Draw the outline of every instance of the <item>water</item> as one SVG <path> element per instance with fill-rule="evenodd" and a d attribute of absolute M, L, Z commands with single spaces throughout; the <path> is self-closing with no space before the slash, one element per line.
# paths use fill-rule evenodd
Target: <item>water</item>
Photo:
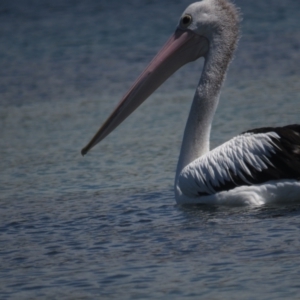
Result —
<path fill-rule="evenodd" d="M 133 81 L 173 31 L 180 14 L 190 2 L 186 1 L 127 0 L 123 1 L 24 1 L 2 0 L 0 4 L 0 190 L 0 299 L 112 299 L 298 299 L 299 286 L 299 205 L 264 206 L 259 208 L 185 207 L 175 205 L 172 185 L 183 129 L 202 65 L 201 61 L 185 66 L 166 83 L 120 127 L 83 159 L 80 155 L 80 150 L 95 132 Z M 229 72 L 213 126 L 212 148 L 248 128 L 299 123 L 299 89 L 300 3 L 295 0 L 279 1 L 275 0 L 254 2 L 235 0 L 243 13 L 242 38 Z"/>

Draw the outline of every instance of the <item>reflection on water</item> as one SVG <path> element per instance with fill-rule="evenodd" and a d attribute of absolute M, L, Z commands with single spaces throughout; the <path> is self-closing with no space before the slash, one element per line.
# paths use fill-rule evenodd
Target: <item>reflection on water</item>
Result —
<path fill-rule="evenodd" d="M 103 121 L 135 78 L 173 31 L 180 14 L 189 1 L 110 1 L 106 2 L 90 0 L 71 4 L 67 1 L 5 1 L 0 2 L 0 124 L 1 132 L 0 189 L 0 232 L 0 292 L 1 298 L 62 298 L 77 299 L 112 298 L 185 298 L 204 299 L 225 298 L 296 299 L 298 290 L 299 256 L 298 226 L 299 205 L 275 206 L 256 208 L 229 208 L 200 206 L 184 207 L 175 205 L 172 186 L 184 126 L 202 65 L 201 61 L 186 66 L 176 74 L 112 134 L 83 159 L 80 155 L 80 150 Z M 243 35 L 234 61 L 231 66 L 213 126 L 211 147 L 216 146 L 240 132 L 253 127 L 280 125 L 299 122 L 299 55 L 300 33 L 298 25 L 300 9 L 298 1 L 283 1 L 272 0 L 254 3 L 236 0 L 243 12 Z"/>

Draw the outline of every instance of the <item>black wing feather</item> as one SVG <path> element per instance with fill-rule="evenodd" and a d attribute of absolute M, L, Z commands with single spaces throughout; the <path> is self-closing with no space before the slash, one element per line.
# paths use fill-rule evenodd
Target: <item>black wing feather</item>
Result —
<path fill-rule="evenodd" d="M 275 152 L 269 159 L 273 166 L 270 166 L 266 169 L 261 172 L 259 172 L 253 169 L 254 178 L 257 178 L 257 183 L 261 183 L 265 182 L 269 180 L 292 179 L 300 179 L 300 124 L 295 124 L 286 126 L 273 128 L 269 127 L 261 128 L 250 130 L 244 133 L 251 133 L 255 134 L 273 132 L 277 133 L 280 139 L 272 138 L 273 143 L 276 145 Z M 248 165 L 250 169 L 252 167 Z"/>

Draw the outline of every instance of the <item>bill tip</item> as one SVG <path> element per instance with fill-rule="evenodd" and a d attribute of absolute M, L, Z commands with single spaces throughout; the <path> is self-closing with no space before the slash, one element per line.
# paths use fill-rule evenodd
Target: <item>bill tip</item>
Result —
<path fill-rule="evenodd" d="M 84 156 L 85 156 L 87 152 L 88 152 L 86 148 L 83 148 L 81 151 L 81 155 Z"/>

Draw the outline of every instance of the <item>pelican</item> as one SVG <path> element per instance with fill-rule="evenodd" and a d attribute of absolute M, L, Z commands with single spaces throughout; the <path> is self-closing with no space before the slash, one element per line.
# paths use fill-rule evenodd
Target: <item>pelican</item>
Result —
<path fill-rule="evenodd" d="M 209 149 L 209 144 L 212 120 L 217 107 L 221 88 L 239 38 L 239 28 L 240 18 L 238 9 L 229 0 L 203 0 L 194 3 L 187 7 L 180 19 L 176 31 L 137 79 L 105 122 L 81 153 L 84 155 L 111 132 L 162 84 L 169 77 L 182 66 L 199 58 L 204 57 L 204 64 L 199 83 L 196 90 L 185 129 L 175 179 L 175 199 L 178 204 L 193 204 L 197 203 L 219 205 L 257 205 L 284 200 L 296 201 L 300 200 L 300 125 L 297 124 L 274 128 L 268 127 L 249 130 L 237 136 L 213 150 Z"/>

